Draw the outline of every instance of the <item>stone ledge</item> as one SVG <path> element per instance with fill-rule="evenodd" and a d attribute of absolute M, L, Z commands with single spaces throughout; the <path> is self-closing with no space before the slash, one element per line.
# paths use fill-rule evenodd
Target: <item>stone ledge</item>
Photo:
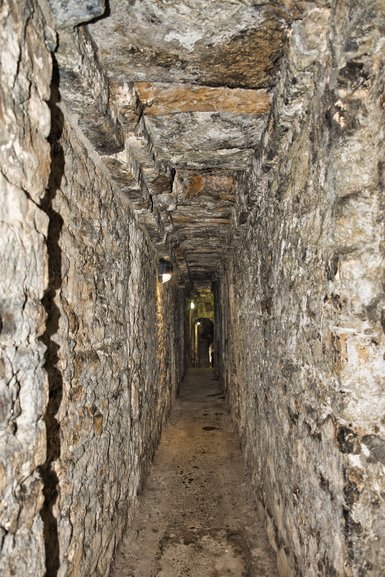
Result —
<path fill-rule="evenodd" d="M 221 112 L 258 115 L 268 113 L 270 109 L 270 94 L 264 90 L 259 90 L 235 88 L 202 86 L 187 84 L 175 84 L 143 82 L 135 82 L 134 86 L 144 106 L 144 115 L 167 115 L 180 112 Z"/>

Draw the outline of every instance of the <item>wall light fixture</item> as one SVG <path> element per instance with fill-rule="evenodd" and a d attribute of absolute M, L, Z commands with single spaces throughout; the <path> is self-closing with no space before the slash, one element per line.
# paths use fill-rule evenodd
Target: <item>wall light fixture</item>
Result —
<path fill-rule="evenodd" d="M 173 270 L 173 266 L 171 262 L 172 261 L 166 260 L 168 259 L 160 258 L 158 264 L 158 280 L 163 283 L 167 282 L 172 278 Z"/>

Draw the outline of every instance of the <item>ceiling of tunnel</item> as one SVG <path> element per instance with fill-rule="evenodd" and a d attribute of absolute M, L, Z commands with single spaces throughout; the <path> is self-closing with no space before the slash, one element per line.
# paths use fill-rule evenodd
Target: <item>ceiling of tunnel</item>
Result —
<path fill-rule="evenodd" d="M 97 54 L 97 73 L 107 87 L 108 102 L 102 88 L 89 95 L 86 107 L 75 91 L 91 92 L 82 75 L 83 62 L 74 63 L 72 39 L 62 42 L 62 53 L 59 57 L 65 93 L 72 98 L 72 106 L 80 117 L 79 123 L 101 154 L 114 179 L 129 200 L 161 252 L 171 254 L 183 279 L 202 281 L 212 277 L 220 268 L 227 252 L 237 199 L 237 181 L 240 173 L 248 170 L 260 140 L 270 108 L 270 91 L 274 85 L 287 33 L 287 15 L 281 3 L 254 0 L 110 0 L 108 9 L 102 18 L 90 24 L 78 49 L 88 56 L 92 48 Z M 91 106 L 104 110 L 102 122 Z M 74 70 L 78 76 L 74 89 Z"/>
<path fill-rule="evenodd" d="M 270 87 L 274 81 L 274 66 L 281 53 L 284 34 L 283 18 L 284 14 L 274 3 L 258 0 L 137 0 L 110 0 L 108 17 L 97 22 L 92 28 L 92 34 L 97 43 L 99 57 L 113 81 L 143 81 L 177 83 L 192 83 L 207 86 L 223 86 L 249 88 Z"/>

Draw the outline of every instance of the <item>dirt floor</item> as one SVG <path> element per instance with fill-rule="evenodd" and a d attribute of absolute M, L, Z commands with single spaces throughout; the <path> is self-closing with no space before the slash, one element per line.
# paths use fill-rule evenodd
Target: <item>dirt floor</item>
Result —
<path fill-rule="evenodd" d="M 211 369 L 191 369 L 188 373 L 162 436 L 161 442 L 137 510 L 136 519 L 117 556 L 111 577 L 278 577 L 274 556 L 265 536 L 264 528 L 253 506 L 248 477 L 244 468 L 239 442 L 230 419 L 225 400 Z"/>

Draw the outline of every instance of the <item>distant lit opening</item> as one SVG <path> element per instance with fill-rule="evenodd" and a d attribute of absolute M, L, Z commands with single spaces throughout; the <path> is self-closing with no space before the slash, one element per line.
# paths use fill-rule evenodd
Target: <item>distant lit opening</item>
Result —
<path fill-rule="evenodd" d="M 189 325 L 188 338 L 189 345 L 188 349 L 190 366 L 200 368 L 206 368 L 214 366 L 214 304 L 214 295 L 210 287 L 193 287 L 186 304 L 186 310 L 188 310 L 188 321 Z"/>

